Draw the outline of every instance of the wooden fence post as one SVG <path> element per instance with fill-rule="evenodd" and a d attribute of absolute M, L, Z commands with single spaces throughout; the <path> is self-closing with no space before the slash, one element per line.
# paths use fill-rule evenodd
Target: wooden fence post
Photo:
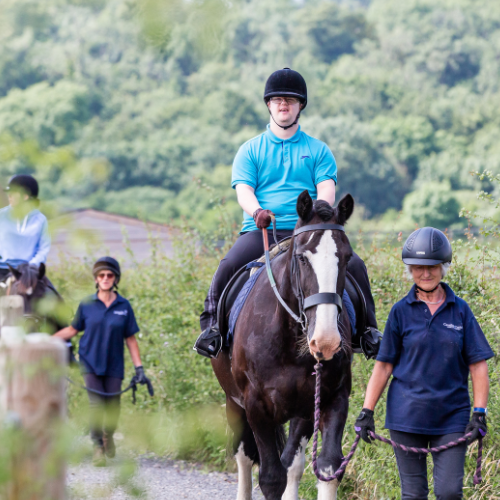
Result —
<path fill-rule="evenodd" d="M 0 423 L 6 422 L 14 423 L 9 430 L 13 435 L 10 467 L 10 480 L 2 497 L 11 500 L 65 500 L 65 467 L 64 446 L 61 446 L 62 426 L 66 414 L 65 373 L 67 358 L 66 348 L 63 341 L 42 333 L 31 334 L 21 338 L 18 331 L 14 336 L 2 335 L 0 346 Z M 3 333 L 11 332 L 12 325 L 2 324 Z M 15 314 L 1 312 L 0 318 L 14 318 Z M 3 312 L 4 302 L 0 300 L 0 308 Z M 10 305 L 10 312 L 16 309 Z"/>

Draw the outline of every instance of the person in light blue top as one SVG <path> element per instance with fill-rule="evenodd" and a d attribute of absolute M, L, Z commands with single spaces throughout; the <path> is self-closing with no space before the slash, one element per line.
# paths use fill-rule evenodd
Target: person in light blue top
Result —
<path fill-rule="evenodd" d="M 232 178 L 232 187 L 236 190 L 238 201 L 244 212 L 242 229 L 239 238 L 221 262 L 214 276 L 205 301 L 204 310 L 200 317 L 201 334 L 193 347 L 201 355 L 212 358 L 217 357 L 223 345 L 223 340 L 217 324 L 217 308 L 222 292 L 236 271 L 245 265 L 261 256 L 263 252 L 262 231 L 270 227 L 272 214 L 276 216 L 278 241 L 291 236 L 298 219 L 296 204 L 300 193 L 307 189 L 312 198 L 334 204 L 337 179 L 337 167 L 334 156 L 326 144 L 304 133 L 298 123 L 301 112 L 307 106 L 307 89 L 305 80 L 299 73 L 286 67 L 273 73 L 267 81 L 263 97 L 270 115 L 270 121 L 266 131 L 243 144 L 237 153 L 233 163 Z M 371 338 L 374 351 L 370 352 L 363 348 L 367 357 L 373 357 L 378 349 L 380 334 L 377 329 L 374 304 L 366 268 L 360 257 L 354 253 L 347 268 L 363 292 L 367 306 L 366 331 L 363 337 Z M 269 234 L 269 243 L 275 243 L 271 230 Z"/>
<path fill-rule="evenodd" d="M 232 188 L 242 185 L 253 187 L 255 196 L 261 205 L 275 214 L 278 230 L 293 230 L 297 222 L 296 201 L 299 194 L 307 189 L 313 199 L 318 199 L 318 186 L 324 181 L 334 194 L 337 180 L 337 168 L 334 156 L 326 144 L 304 133 L 298 125 L 294 135 L 284 140 L 276 136 L 268 125 L 265 132 L 243 144 L 240 148 L 234 160 L 232 174 Z M 258 229 L 252 216 L 244 211 L 242 233 Z M 274 168 L 267 168 L 270 164 Z"/>
<path fill-rule="evenodd" d="M 36 179 L 30 175 L 15 175 L 10 180 L 5 190 L 8 194 L 9 205 L 0 210 L 0 280 L 4 279 L 9 273 L 9 266 L 16 268 L 19 264 L 27 262 L 35 266 L 45 263 L 51 246 L 51 242 L 48 230 L 48 223 L 46 217 L 38 210 L 39 202 L 38 196 L 39 188 Z"/>

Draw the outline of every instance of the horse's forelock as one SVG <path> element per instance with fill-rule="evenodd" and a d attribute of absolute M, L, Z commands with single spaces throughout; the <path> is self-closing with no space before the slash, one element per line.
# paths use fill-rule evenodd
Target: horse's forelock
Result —
<path fill-rule="evenodd" d="M 31 288 L 32 292 L 35 289 L 38 282 L 38 270 L 36 267 L 25 264 L 21 264 L 18 268 L 18 270 L 21 274 L 20 278 L 16 280 L 13 286 L 16 292 L 22 294 L 26 294 Z"/>
<path fill-rule="evenodd" d="M 323 200 L 316 200 L 314 203 L 314 212 L 319 216 L 321 220 L 326 222 L 330 221 L 333 217 L 335 213 L 334 208 L 327 202 Z"/>

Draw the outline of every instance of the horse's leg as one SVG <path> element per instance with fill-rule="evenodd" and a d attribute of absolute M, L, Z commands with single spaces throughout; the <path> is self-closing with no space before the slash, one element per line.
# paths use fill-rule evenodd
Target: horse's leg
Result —
<path fill-rule="evenodd" d="M 322 410 L 322 448 L 320 456 L 318 458 L 318 468 L 323 476 L 332 475 L 340 466 L 343 460 L 342 447 L 342 440 L 343 432 L 348 413 L 348 405 L 349 389 L 346 387 L 339 391 L 332 405 L 328 408 Z M 337 496 L 337 491 L 340 481 L 335 480 L 330 482 L 318 481 L 318 500 L 336 500 Z"/>
<path fill-rule="evenodd" d="M 258 463 L 259 459 L 257 447 L 254 436 L 246 417 L 245 411 L 227 395 L 226 400 L 226 411 L 228 422 L 233 432 L 233 450 L 238 468 L 238 487 L 237 500 L 251 500 L 253 487 L 252 482 L 252 467 L 254 463 Z"/>
<path fill-rule="evenodd" d="M 305 450 L 308 442 L 313 432 L 313 422 L 309 420 L 305 420 L 300 418 L 295 418 L 290 421 L 289 437 L 281 458 L 282 463 L 287 470 L 287 485 L 281 500 L 299 500 L 298 493 L 299 485 L 305 466 Z"/>
<path fill-rule="evenodd" d="M 286 487 L 287 477 L 286 469 L 282 465 L 280 457 L 283 447 L 283 430 L 282 426 L 276 424 L 264 411 L 260 409 L 261 406 L 257 400 L 253 400 L 251 404 L 244 405 L 248 408 L 248 419 L 254 434 L 258 449 L 260 461 L 259 476 L 259 484 L 266 500 L 281 500 Z"/>

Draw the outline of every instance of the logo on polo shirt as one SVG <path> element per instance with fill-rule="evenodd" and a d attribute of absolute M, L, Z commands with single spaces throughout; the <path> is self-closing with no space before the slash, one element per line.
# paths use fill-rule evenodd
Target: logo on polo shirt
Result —
<path fill-rule="evenodd" d="M 311 157 L 306 155 L 305 156 L 301 156 L 301 159 L 307 159 L 305 158 L 309 159 Z"/>
<path fill-rule="evenodd" d="M 114 313 L 114 314 L 122 316 L 126 316 L 128 312 L 127 310 L 119 311 L 116 310 L 112 312 Z"/>
<path fill-rule="evenodd" d="M 463 328 L 463 326 L 456 326 L 452 324 L 444 323 L 443 324 L 444 326 L 450 329 L 454 329 L 458 331 L 462 330 Z"/>

